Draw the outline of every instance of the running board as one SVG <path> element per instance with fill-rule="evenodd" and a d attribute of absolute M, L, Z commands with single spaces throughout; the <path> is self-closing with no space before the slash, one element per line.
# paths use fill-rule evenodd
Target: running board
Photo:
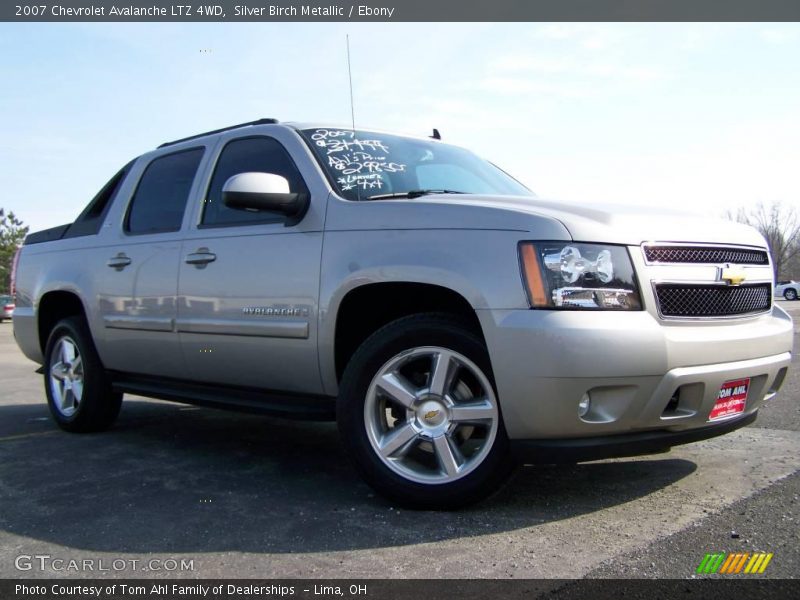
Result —
<path fill-rule="evenodd" d="M 334 397 L 270 391 L 249 388 L 229 387 L 163 378 L 141 376 L 110 372 L 114 391 L 138 395 L 152 398 L 233 411 L 263 414 L 296 420 L 327 421 L 335 420 L 335 409 L 336 401 Z"/>

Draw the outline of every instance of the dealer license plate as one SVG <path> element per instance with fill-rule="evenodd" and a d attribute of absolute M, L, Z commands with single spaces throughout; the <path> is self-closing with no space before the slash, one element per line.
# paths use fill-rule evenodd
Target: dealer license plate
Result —
<path fill-rule="evenodd" d="M 709 415 L 709 421 L 712 421 L 744 412 L 750 382 L 750 378 L 726 381 L 720 388 L 717 399 Z"/>

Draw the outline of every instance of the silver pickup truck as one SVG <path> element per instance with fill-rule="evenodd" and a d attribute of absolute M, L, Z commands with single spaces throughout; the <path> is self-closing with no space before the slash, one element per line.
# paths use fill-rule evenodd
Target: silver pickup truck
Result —
<path fill-rule="evenodd" d="M 131 161 L 109 181 L 72 224 L 30 235 L 21 251 L 16 272 L 15 337 L 24 354 L 41 365 L 52 418 L 65 430 L 84 433 L 109 428 L 119 413 L 123 393 L 299 418 L 337 420 L 343 443 L 360 472 L 375 489 L 405 506 L 452 509 L 480 499 L 499 487 L 518 463 L 562 463 L 661 452 L 672 446 L 726 433 L 753 422 L 760 406 L 776 394 L 787 372 L 793 339 L 791 318 L 772 301 L 773 270 L 764 240 L 752 227 L 655 209 L 557 203 L 540 199 L 496 166 L 441 140 L 262 119 L 168 143 Z"/>

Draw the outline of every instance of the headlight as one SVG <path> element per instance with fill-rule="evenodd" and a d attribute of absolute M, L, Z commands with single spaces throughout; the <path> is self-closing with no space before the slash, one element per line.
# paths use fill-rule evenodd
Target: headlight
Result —
<path fill-rule="evenodd" d="M 524 242 L 519 245 L 520 261 L 531 307 L 538 308 L 637 310 L 641 310 L 641 302 L 632 265 L 626 248 L 618 246 L 561 242 Z"/>

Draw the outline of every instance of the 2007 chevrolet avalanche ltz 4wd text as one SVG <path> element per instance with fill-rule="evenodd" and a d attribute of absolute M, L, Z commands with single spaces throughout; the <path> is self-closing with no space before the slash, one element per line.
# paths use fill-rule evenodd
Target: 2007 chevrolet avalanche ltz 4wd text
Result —
<path fill-rule="evenodd" d="M 518 463 L 556 463 L 645 454 L 726 433 L 752 422 L 761 404 L 777 394 L 789 365 L 793 339 L 791 318 L 774 303 L 771 259 L 762 237 L 749 226 L 642 208 L 568 204 L 541 200 L 503 171 L 466 150 L 433 139 L 406 137 L 372 131 L 281 123 L 266 118 L 168 143 L 130 162 L 110 180 L 73 223 L 27 236 L 16 269 L 15 337 L 24 354 L 41 365 L 51 415 L 65 431 L 86 432 L 107 429 L 118 415 L 123 393 L 301 418 L 337 420 L 343 443 L 363 477 L 378 491 L 408 507 L 453 508 L 477 501 L 498 488 Z"/>

